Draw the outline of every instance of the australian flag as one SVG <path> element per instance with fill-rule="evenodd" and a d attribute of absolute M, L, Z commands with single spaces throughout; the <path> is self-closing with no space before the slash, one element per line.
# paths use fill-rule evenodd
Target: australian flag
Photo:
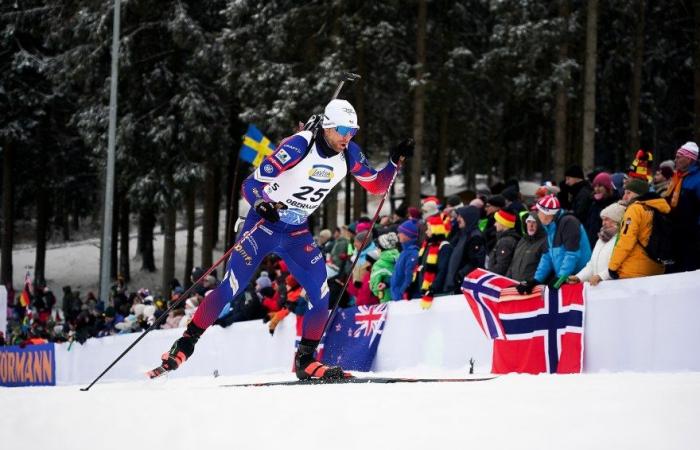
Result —
<path fill-rule="evenodd" d="M 583 284 L 564 285 L 559 289 L 536 287 L 532 294 L 520 295 L 514 287 L 517 281 L 478 268 L 464 278 L 462 290 L 475 317 L 487 337 L 494 340 L 492 368 L 493 373 L 519 372 L 524 373 L 579 373 L 582 369 L 584 317 Z"/>
<path fill-rule="evenodd" d="M 386 320 L 388 307 L 387 303 L 377 305 L 361 306 L 339 309 L 327 331 L 323 351 L 322 362 L 331 365 L 338 365 L 345 369 L 365 372 L 370 370 L 377 351 L 383 328 Z"/>

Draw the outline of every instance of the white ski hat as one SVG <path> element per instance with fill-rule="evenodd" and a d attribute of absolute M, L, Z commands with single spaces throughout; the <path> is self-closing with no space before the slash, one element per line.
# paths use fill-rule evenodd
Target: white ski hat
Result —
<path fill-rule="evenodd" d="M 345 126 L 359 129 L 359 126 L 357 122 L 357 115 L 353 106 L 348 101 L 339 99 L 333 99 L 325 106 L 322 128 L 334 128 L 338 126 Z"/>

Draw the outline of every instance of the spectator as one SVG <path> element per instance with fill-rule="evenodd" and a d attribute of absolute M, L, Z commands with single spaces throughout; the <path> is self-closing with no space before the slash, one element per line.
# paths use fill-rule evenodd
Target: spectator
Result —
<path fill-rule="evenodd" d="M 417 268 L 417 280 L 419 292 L 422 297 L 421 306 L 424 309 L 429 309 L 432 305 L 432 300 L 434 295 L 444 293 L 445 281 L 449 259 L 452 252 L 452 247 L 447 239 L 447 235 L 449 232 L 449 222 L 444 215 L 438 213 L 426 218 L 426 234 L 427 238 L 424 242 L 419 251 L 419 265 Z"/>
<path fill-rule="evenodd" d="M 518 219 L 517 212 L 510 205 L 494 213 L 495 227 L 497 231 L 497 240 L 495 245 L 488 258 L 487 269 L 493 272 L 501 275 L 505 275 L 510 267 L 515 249 L 520 238 L 520 234 L 516 231 L 515 226 Z"/>
<path fill-rule="evenodd" d="M 116 310 L 111 306 L 106 308 L 106 309 L 101 320 L 98 320 L 97 331 L 97 337 L 109 336 L 110 335 L 117 334 L 117 330 L 115 327 L 115 322 Z"/>
<path fill-rule="evenodd" d="M 518 181 L 514 179 L 510 183 L 501 193 L 506 201 L 506 207 L 510 207 L 511 210 L 516 214 L 521 211 L 527 210 L 522 201 L 521 194 L 520 194 Z"/>
<path fill-rule="evenodd" d="M 79 299 L 72 291 L 70 286 L 65 286 L 62 288 L 64 294 L 62 299 L 63 309 L 64 314 L 66 321 L 75 321 L 77 317 L 81 310 L 81 303 Z"/>
<path fill-rule="evenodd" d="M 649 192 L 649 184 L 644 180 L 637 178 L 632 178 L 628 181 L 623 199 L 628 205 L 622 220 L 619 236 L 613 250 L 608 267 L 611 279 L 630 278 L 661 274 L 664 273 L 664 265 L 653 260 L 647 255 L 643 247 L 648 244 L 652 229 L 653 209 L 665 214 L 669 213 L 670 209 L 669 205 L 654 192 Z"/>
<path fill-rule="evenodd" d="M 486 242 L 487 251 L 490 252 L 494 247 L 496 243 L 496 231 L 494 214 L 499 210 L 506 206 L 506 202 L 504 197 L 500 195 L 494 195 L 489 197 L 485 204 L 486 220 L 480 224 L 480 228 L 484 235 Z"/>
<path fill-rule="evenodd" d="M 657 192 L 661 197 L 665 197 L 666 192 L 674 173 L 674 161 L 668 160 L 661 163 L 659 167 L 654 174 L 652 186 L 655 192 Z"/>
<path fill-rule="evenodd" d="M 319 232 L 317 239 L 316 237 L 316 242 L 322 253 L 325 258 L 332 250 L 334 243 L 333 236 L 332 232 L 328 229 L 324 229 Z"/>
<path fill-rule="evenodd" d="M 551 195 L 542 198 L 536 205 L 538 217 L 544 228 L 547 236 L 547 251 L 543 254 L 533 278 L 519 284 L 517 288 L 521 294 L 531 293 L 535 286 L 547 282 L 553 277 L 553 287 L 557 288 L 572 275 L 581 270 L 589 260 L 591 255 L 591 250 L 585 230 L 578 219 L 572 214 L 565 213 L 561 208 L 559 201 L 555 196 Z"/>
<path fill-rule="evenodd" d="M 285 283 L 286 297 L 280 306 L 279 310 L 271 314 L 268 326 L 269 333 L 272 335 L 278 325 L 289 313 L 294 311 L 300 303 L 304 302 L 305 290 L 291 274 L 285 278 Z"/>
<path fill-rule="evenodd" d="M 399 253 L 397 249 L 398 241 L 398 236 L 393 232 L 388 232 L 377 237 L 377 246 L 380 251 L 378 259 L 373 265 L 371 269 L 370 282 L 370 287 L 373 294 L 383 303 L 385 303 L 392 300 L 389 286 L 391 277 L 394 272 Z"/>
<path fill-rule="evenodd" d="M 693 142 L 687 142 L 677 150 L 675 161 L 676 170 L 667 189 L 665 198 L 672 208 L 670 217 L 673 224 L 673 250 L 675 263 L 670 270 L 676 272 L 700 269 L 700 169 L 698 165 L 698 146 Z"/>
<path fill-rule="evenodd" d="M 376 248 L 366 255 L 366 261 L 362 268 L 360 273 L 361 279 L 352 283 L 348 283 L 347 291 L 355 299 L 354 306 L 363 306 L 377 304 L 379 303 L 379 299 L 373 293 L 370 286 L 370 279 L 372 268 L 380 256 L 380 250 Z"/>
<path fill-rule="evenodd" d="M 396 262 L 395 269 L 390 281 L 391 300 L 411 299 L 419 295 L 411 289 L 414 270 L 418 260 L 419 249 L 417 244 L 418 232 L 417 222 L 410 219 L 403 222 L 398 228 L 398 238 L 401 245 L 402 249 Z"/>
<path fill-rule="evenodd" d="M 624 187 L 626 175 L 621 172 L 616 172 L 612 174 L 611 178 L 613 186 L 618 198 L 622 198 L 624 194 Z"/>
<path fill-rule="evenodd" d="M 445 284 L 444 292 L 449 293 L 460 293 L 462 281 L 465 276 L 473 270 L 479 267 L 484 267 L 486 255 L 486 244 L 484 236 L 478 227 L 479 215 L 479 210 L 473 206 L 462 207 L 457 210 L 458 218 L 458 224 L 460 231 L 459 237 L 449 258 Z"/>
<path fill-rule="evenodd" d="M 588 216 L 584 223 L 590 244 L 594 246 L 602 225 L 601 215 L 601 211 L 619 200 L 613 185 L 611 173 L 601 172 L 593 179 L 593 197 Z"/>
<path fill-rule="evenodd" d="M 350 244 L 354 239 L 354 226 L 352 229 L 348 226 L 344 226 L 340 235 L 336 240 L 330 253 L 326 260 L 327 272 L 329 278 L 339 277 L 343 280 L 346 273 L 346 269 L 349 265 L 349 259 L 353 252 Z M 329 279 L 329 285 L 331 284 Z"/>
<path fill-rule="evenodd" d="M 590 184 L 585 178 L 581 167 L 577 165 L 573 165 L 568 168 L 565 173 L 565 183 L 567 187 L 568 199 L 571 211 L 574 215 L 581 223 L 585 223 L 588 217 L 588 214 L 592 200 L 592 189 Z"/>
<path fill-rule="evenodd" d="M 511 264 L 505 276 L 518 281 L 524 281 L 533 278 L 541 257 L 547 248 L 546 235 L 536 213 L 530 211 L 524 219 L 526 229 L 523 236 L 518 242 L 514 252 Z"/>
<path fill-rule="evenodd" d="M 460 207 L 464 206 L 461 198 L 457 195 L 453 195 L 448 197 L 446 202 L 447 204 L 443 211 L 444 214 L 449 217 L 450 221 L 450 231 L 448 235 L 448 239 L 451 243 L 456 240 L 456 236 L 459 230 L 457 222 L 457 217 L 456 210 Z"/>
<path fill-rule="evenodd" d="M 369 242 L 361 252 L 359 251 L 363 243 L 369 234 L 369 225 L 365 230 L 357 234 L 354 240 L 354 249 L 355 253 L 353 256 L 357 258 L 357 262 L 353 271 L 353 281 L 357 281 L 361 278 L 359 275 L 360 270 L 359 268 L 365 264 L 367 254 L 376 248 L 377 248 L 375 244 L 371 239 Z"/>
<path fill-rule="evenodd" d="M 601 281 L 610 280 L 610 275 L 608 269 L 609 262 L 616 243 L 616 236 L 619 230 L 619 226 L 625 211 L 625 206 L 617 202 L 608 206 L 600 212 L 601 222 L 601 226 L 596 243 L 593 249 L 591 258 L 584 268 L 575 275 L 569 276 L 568 283 L 576 283 L 589 281 L 591 285 L 595 286 Z"/>

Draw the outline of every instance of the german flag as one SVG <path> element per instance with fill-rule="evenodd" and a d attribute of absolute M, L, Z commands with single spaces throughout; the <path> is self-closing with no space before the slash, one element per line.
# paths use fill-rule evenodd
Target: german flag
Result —
<path fill-rule="evenodd" d="M 32 287 L 31 280 L 29 272 L 25 273 L 24 287 L 19 298 L 20 305 L 25 308 L 29 307 L 31 303 L 32 295 Z"/>

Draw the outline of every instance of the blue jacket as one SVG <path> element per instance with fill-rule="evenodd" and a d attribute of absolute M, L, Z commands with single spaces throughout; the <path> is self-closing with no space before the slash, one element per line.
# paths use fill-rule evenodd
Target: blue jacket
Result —
<path fill-rule="evenodd" d="M 560 210 L 550 224 L 544 226 L 547 237 L 548 248 L 541 258 L 535 274 L 535 279 L 542 283 L 546 282 L 552 273 L 558 278 L 562 276 L 575 274 L 583 268 L 591 258 L 591 249 L 587 235 L 583 226 L 576 217 Z"/>
<path fill-rule="evenodd" d="M 696 224 L 700 225 L 700 166 L 693 164 L 690 168 L 687 175 L 683 179 L 681 186 L 681 192 L 677 208 L 672 214 L 677 220 L 687 224 Z"/>
<path fill-rule="evenodd" d="M 412 240 L 403 242 L 401 251 L 396 263 L 390 282 L 391 300 L 401 300 L 404 294 L 412 283 L 413 271 L 417 263 L 419 250 L 416 240 Z M 409 298 L 413 298 L 413 293 L 409 291 Z"/>

